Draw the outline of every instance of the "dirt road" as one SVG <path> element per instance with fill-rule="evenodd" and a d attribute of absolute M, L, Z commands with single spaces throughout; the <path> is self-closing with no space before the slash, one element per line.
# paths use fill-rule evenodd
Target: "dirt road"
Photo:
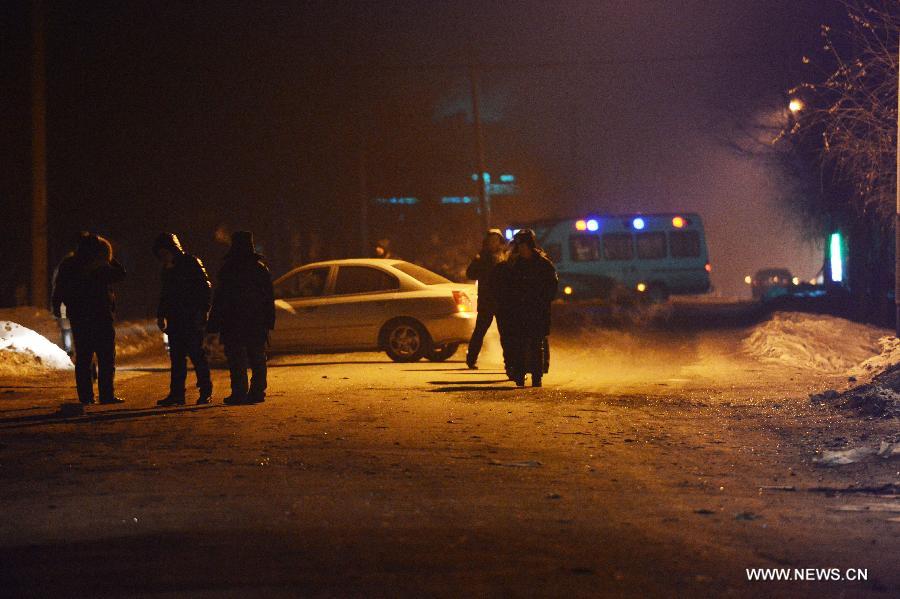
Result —
<path fill-rule="evenodd" d="M 146 362 L 119 371 L 119 392 L 129 401 L 122 406 L 93 406 L 82 416 L 61 416 L 57 407 L 73 395 L 68 375 L 0 382 L 0 583 L 5 596 L 671 596 L 897 596 L 900 592 L 900 504 L 895 495 L 900 479 L 900 460 L 869 459 L 831 469 L 813 462 L 818 450 L 874 444 L 897 433 L 894 422 L 851 420 L 807 401 L 808 394 L 838 382 L 815 372 L 756 362 L 739 355 L 733 330 L 691 334 L 614 334 L 594 339 L 589 353 L 585 338 L 555 338 L 551 372 L 543 389 L 517 389 L 500 373 L 496 349 L 489 347 L 480 370 L 468 371 L 462 362 L 391 364 L 380 354 L 278 357 L 272 362 L 268 402 L 248 407 L 223 407 L 227 373 L 215 373 L 218 404 L 165 409 L 154 406 L 166 389 L 167 371 Z M 759 567 L 865 569 L 867 581 L 751 582 L 745 569 Z"/>

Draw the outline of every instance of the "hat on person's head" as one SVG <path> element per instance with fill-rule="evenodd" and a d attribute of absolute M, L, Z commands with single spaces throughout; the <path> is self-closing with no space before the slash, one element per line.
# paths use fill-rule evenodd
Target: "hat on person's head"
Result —
<path fill-rule="evenodd" d="M 180 254 L 184 252 L 179 240 L 176 234 L 164 232 L 157 236 L 154 242 L 152 250 L 154 255 L 158 255 L 160 250 L 166 250 L 174 254 Z"/>
<path fill-rule="evenodd" d="M 240 254 L 242 253 L 251 254 L 255 253 L 255 245 L 253 241 L 252 233 L 248 231 L 235 231 L 231 237 L 231 247 L 228 253 L 235 254 Z"/>
<path fill-rule="evenodd" d="M 519 244 L 523 244 L 533 249 L 537 246 L 536 233 L 530 229 L 522 229 L 515 233 L 512 239 L 512 243 Z"/>

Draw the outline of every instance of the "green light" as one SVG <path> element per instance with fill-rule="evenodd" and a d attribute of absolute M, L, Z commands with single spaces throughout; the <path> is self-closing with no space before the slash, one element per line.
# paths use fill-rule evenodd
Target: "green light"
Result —
<path fill-rule="evenodd" d="M 833 233 L 830 238 L 829 253 L 830 258 L 831 280 L 838 283 L 843 281 L 843 269 L 842 242 L 840 233 Z"/>

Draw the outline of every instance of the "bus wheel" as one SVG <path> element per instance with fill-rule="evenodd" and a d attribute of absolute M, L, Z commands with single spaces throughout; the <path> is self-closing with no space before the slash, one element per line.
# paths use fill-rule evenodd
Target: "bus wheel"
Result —
<path fill-rule="evenodd" d="M 653 283 L 646 289 L 644 296 L 647 302 L 654 304 L 667 302 L 669 296 L 669 292 L 666 286 L 661 283 Z"/>

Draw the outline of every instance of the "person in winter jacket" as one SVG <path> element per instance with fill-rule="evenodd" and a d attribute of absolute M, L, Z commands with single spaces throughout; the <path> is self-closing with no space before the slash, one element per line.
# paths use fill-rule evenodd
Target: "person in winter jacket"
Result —
<path fill-rule="evenodd" d="M 526 374 L 531 374 L 532 386 L 541 387 L 544 370 L 544 341 L 550 332 L 550 304 L 557 294 L 558 278 L 555 267 L 545 253 L 537 245 L 535 233 L 527 228 L 513 235 L 511 256 L 495 268 L 497 299 L 497 320 L 507 359 L 507 371 L 518 386 L 523 386 Z"/>
<path fill-rule="evenodd" d="M 218 274 L 218 285 L 214 294 L 208 329 L 212 333 L 219 333 L 228 360 L 231 378 L 231 395 L 223 401 L 227 404 L 259 403 L 264 401 L 267 384 L 267 374 L 265 348 L 269 332 L 275 328 L 274 294 L 271 276 L 263 257 L 255 252 L 252 234 L 246 231 L 237 231 L 232 235 L 231 246 L 225 257 L 225 262 Z M 248 366 L 253 373 L 248 389 L 247 372 Z"/>
<path fill-rule="evenodd" d="M 57 268 L 53 286 L 52 299 L 53 314 L 61 319 L 63 304 L 72 329 L 75 351 L 75 378 L 79 401 L 85 405 L 94 403 L 92 368 L 93 356 L 97 356 L 98 372 L 98 395 L 100 404 L 122 403 L 122 399 L 115 396 L 114 389 L 115 361 L 115 295 L 109 286 L 125 278 L 125 269 L 113 257 L 111 245 L 106 239 L 92 233 L 81 233 L 75 251 L 63 259 Z"/>
<path fill-rule="evenodd" d="M 160 296 L 157 313 L 158 326 L 168 337 L 171 366 L 170 389 L 168 396 L 157 402 L 160 406 L 185 405 L 185 384 L 187 375 L 186 358 L 190 358 L 195 370 L 199 392 L 198 404 L 208 404 L 212 399 L 212 386 L 209 367 L 203 344 L 211 296 L 211 285 L 206 271 L 201 260 L 195 256 L 185 253 L 176 235 L 172 233 L 160 233 L 154 242 L 153 253 L 162 264 Z"/>
<path fill-rule="evenodd" d="M 505 245 L 503 235 L 499 229 L 490 229 L 484 237 L 480 253 L 476 255 L 470 263 L 466 271 L 466 279 L 478 281 L 477 317 L 474 329 L 469 342 L 466 360 L 467 365 L 471 370 L 476 368 L 477 360 L 483 344 L 484 337 L 495 316 L 497 299 L 491 274 L 495 266 L 505 258 Z"/>

